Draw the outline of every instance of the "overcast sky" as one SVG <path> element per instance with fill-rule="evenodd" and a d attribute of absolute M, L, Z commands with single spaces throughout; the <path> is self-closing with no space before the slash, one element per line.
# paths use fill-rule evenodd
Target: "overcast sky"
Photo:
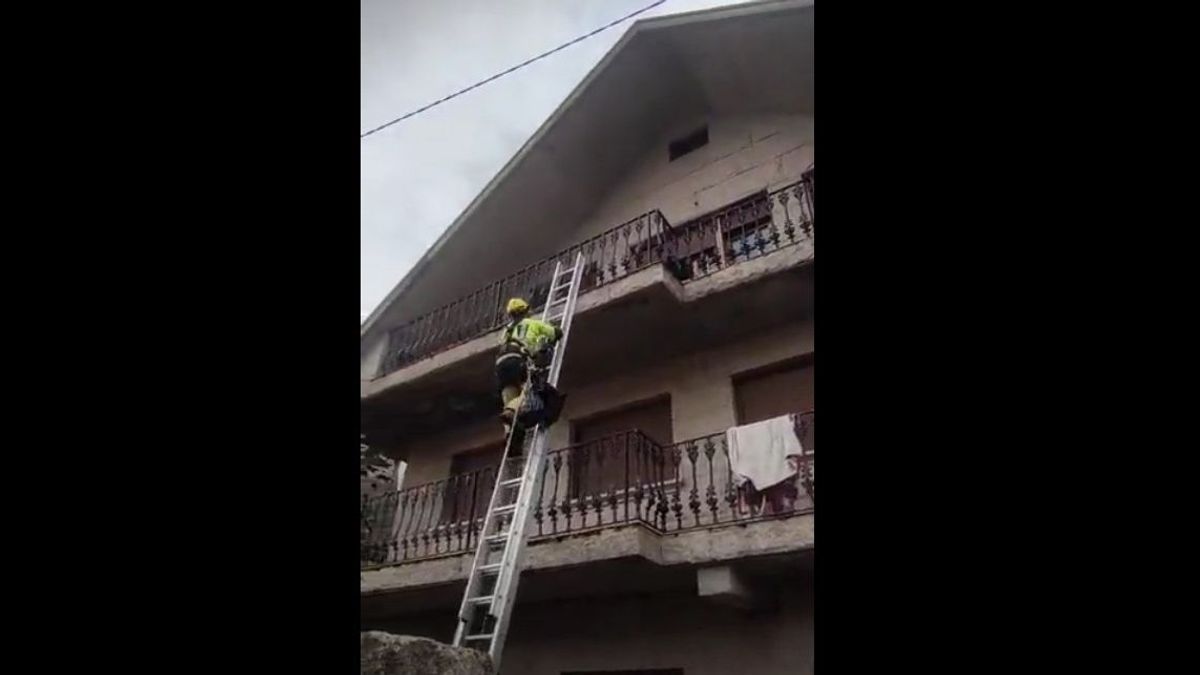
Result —
<path fill-rule="evenodd" d="M 365 318 L 575 86 L 635 21 L 630 20 L 460 97 L 361 140 L 361 220 L 360 319 Z M 361 133 L 654 2 L 648 0 L 361 0 Z M 669 0 L 639 18 L 742 3 L 728 0 Z"/>

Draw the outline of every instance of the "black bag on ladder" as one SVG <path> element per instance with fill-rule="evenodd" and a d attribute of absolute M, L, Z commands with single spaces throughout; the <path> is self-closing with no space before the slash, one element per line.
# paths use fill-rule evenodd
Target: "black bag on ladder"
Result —
<path fill-rule="evenodd" d="M 517 414 L 517 423 L 524 428 L 531 428 L 543 421 L 545 410 L 544 402 L 539 388 L 531 386 L 527 386 L 519 408 Z"/>
<path fill-rule="evenodd" d="M 566 396 L 547 383 L 543 388 L 541 394 L 544 409 L 542 422 L 543 426 L 548 427 L 554 424 L 558 419 L 562 411 L 565 401 Z"/>

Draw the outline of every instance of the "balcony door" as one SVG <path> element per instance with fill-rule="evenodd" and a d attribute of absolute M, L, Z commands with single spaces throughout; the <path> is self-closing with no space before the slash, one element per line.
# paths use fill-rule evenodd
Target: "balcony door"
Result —
<path fill-rule="evenodd" d="M 445 524 L 456 522 L 466 522 L 474 518 L 482 518 L 486 511 L 494 484 L 496 471 L 499 465 L 504 449 L 504 443 L 500 442 L 454 455 L 451 461 L 450 477 L 446 489 L 442 507 L 441 522 Z"/>
<path fill-rule="evenodd" d="M 624 433 L 637 429 L 663 449 L 674 442 L 671 413 L 671 400 L 668 394 L 650 400 L 618 408 L 572 422 L 572 446 L 570 451 L 572 495 L 605 493 L 627 489 L 629 483 L 662 480 L 655 475 L 663 468 L 654 464 L 648 448 L 638 448 L 638 437 Z"/>

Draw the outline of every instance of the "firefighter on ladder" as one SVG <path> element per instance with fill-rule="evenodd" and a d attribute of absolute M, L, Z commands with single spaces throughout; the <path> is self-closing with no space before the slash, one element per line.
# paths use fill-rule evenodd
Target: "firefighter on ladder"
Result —
<path fill-rule="evenodd" d="M 511 298 L 505 307 L 510 321 L 502 336 L 500 351 L 496 360 L 495 367 L 503 408 L 501 416 L 507 438 L 514 421 L 521 422 L 518 416 L 525 398 L 532 392 L 544 396 L 547 400 L 543 402 L 554 411 L 539 422 L 552 423 L 561 407 L 562 397 L 545 383 L 546 371 L 552 358 L 555 344 L 563 337 L 561 328 L 528 316 L 530 308 L 523 298 Z M 521 427 L 532 425 L 521 423 Z"/>

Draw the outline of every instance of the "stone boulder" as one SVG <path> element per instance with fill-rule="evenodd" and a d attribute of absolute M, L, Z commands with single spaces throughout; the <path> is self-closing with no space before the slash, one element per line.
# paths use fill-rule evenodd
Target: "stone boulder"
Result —
<path fill-rule="evenodd" d="M 490 656 L 476 650 L 450 646 L 427 638 L 399 635 L 378 631 L 369 631 L 360 633 L 360 675 L 494 675 Z"/>

